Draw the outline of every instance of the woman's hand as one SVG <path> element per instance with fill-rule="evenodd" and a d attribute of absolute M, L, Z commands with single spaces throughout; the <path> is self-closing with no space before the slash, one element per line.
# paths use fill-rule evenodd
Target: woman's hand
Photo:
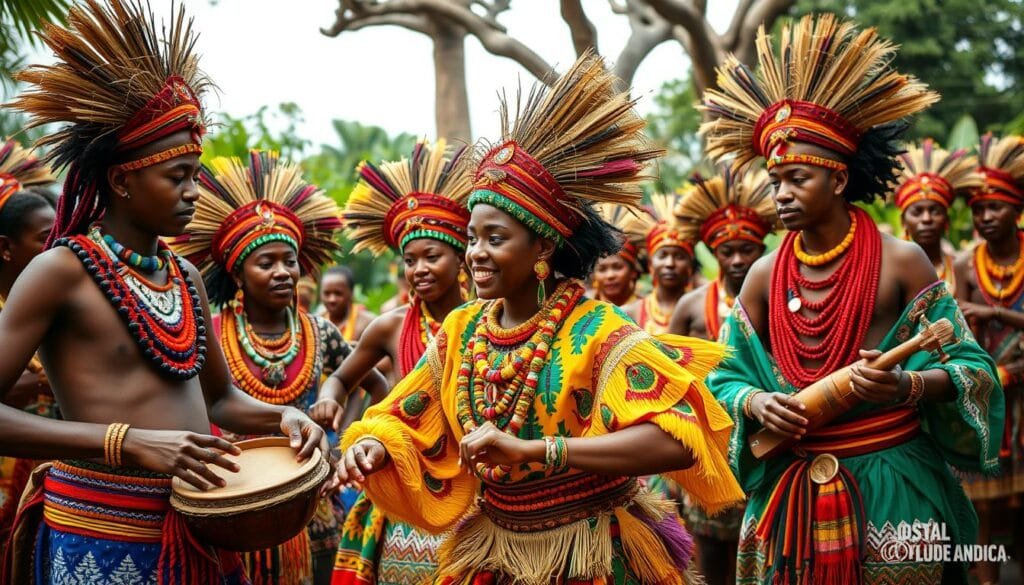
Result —
<path fill-rule="evenodd" d="M 339 433 L 341 423 L 345 412 L 345 408 L 335 400 L 328 398 L 319 400 L 309 408 L 309 416 L 317 423 L 325 428 L 330 428 Z"/>
<path fill-rule="evenodd" d="M 368 475 L 380 470 L 387 461 L 387 452 L 382 443 L 376 440 L 368 438 L 359 441 L 348 448 L 344 454 L 338 469 L 339 480 L 343 483 L 350 484 L 351 482 L 362 483 Z"/>
<path fill-rule="evenodd" d="M 757 394 L 751 399 L 750 412 L 763 427 L 773 432 L 799 439 L 807 432 L 808 419 L 799 414 L 805 410 L 805 405 L 797 399 L 784 393 L 764 391 Z"/>
<path fill-rule="evenodd" d="M 996 311 L 994 307 L 983 304 L 961 301 L 959 306 L 964 316 L 968 321 L 982 323 L 992 320 L 996 315 Z"/>
<path fill-rule="evenodd" d="M 520 439 L 500 430 L 490 422 L 486 422 L 463 437 L 460 443 L 460 463 L 467 469 L 471 469 L 474 464 L 483 463 L 490 466 L 501 465 L 512 465 L 527 462 L 544 462 L 544 441 L 528 440 Z"/>
<path fill-rule="evenodd" d="M 890 404 L 905 401 L 909 393 L 909 381 L 901 367 L 897 365 L 893 370 L 882 370 L 869 367 L 867 362 L 877 358 L 883 353 L 878 350 L 863 350 L 859 352 L 862 360 L 851 366 L 851 388 L 856 395 L 864 401 L 880 404 Z"/>
<path fill-rule="evenodd" d="M 185 431 L 153 430 L 130 428 L 124 438 L 122 449 L 125 459 L 129 464 L 159 473 L 175 476 L 202 491 L 226 485 L 225 481 L 207 466 L 215 465 L 231 472 L 237 472 L 240 466 L 222 456 L 226 453 L 239 455 L 240 449 L 222 438 Z"/>

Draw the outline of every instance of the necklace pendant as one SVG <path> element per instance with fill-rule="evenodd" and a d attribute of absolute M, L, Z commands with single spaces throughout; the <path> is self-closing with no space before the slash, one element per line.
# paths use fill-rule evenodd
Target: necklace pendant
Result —
<path fill-rule="evenodd" d="M 787 303 L 788 310 L 792 313 L 796 313 L 800 311 L 802 307 L 802 302 L 799 296 L 793 295 Z"/>
<path fill-rule="evenodd" d="M 265 383 L 272 387 L 276 387 L 285 381 L 285 369 L 283 364 L 279 362 L 274 362 L 263 368 L 262 374 L 263 380 Z"/>

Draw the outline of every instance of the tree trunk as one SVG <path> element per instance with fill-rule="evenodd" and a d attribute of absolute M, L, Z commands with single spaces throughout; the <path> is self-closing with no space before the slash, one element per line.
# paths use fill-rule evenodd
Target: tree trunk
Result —
<path fill-rule="evenodd" d="M 472 140 L 466 79 L 465 56 L 465 31 L 459 28 L 439 24 L 433 38 L 435 74 L 435 117 L 437 137 L 444 138 L 452 143 L 470 143 Z"/>

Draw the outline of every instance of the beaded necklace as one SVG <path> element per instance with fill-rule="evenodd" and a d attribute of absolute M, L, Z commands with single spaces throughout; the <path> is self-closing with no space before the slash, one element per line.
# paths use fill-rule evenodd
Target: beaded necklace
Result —
<path fill-rule="evenodd" d="M 167 264 L 167 258 L 158 253 L 156 256 L 144 256 L 128 248 L 116 241 L 113 237 L 108 234 L 103 234 L 104 241 L 121 261 L 135 268 L 151 274 L 164 269 Z"/>
<path fill-rule="evenodd" d="M 856 214 L 856 232 L 841 263 L 832 274 L 819 281 L 809 280 L 800 273 L 800 263 L 793 243 L 800 235 L 796 232 L 790 232 L 780 248 L 772 274 L 769 304 L 769 332 L 772 352 L 785 378 L 797 388 L 805 387 L 826 375 L 856 360 L 874 311 L 880 273 L 881 237 L 878 229 L 865 211 L 853 207 L 852 213 Z M 809 301 L 803 297 L 802 290 L 822 291 L 829 290 L 820 301 Z M 804 367 L 805 361 L 818 361 L 822 364 L 816 368 Z M 814 346 L 806 343 L 801 337 L 819 340 Z M 804 309 L 813 314 L 809 316 L 802 313 Z"/>
<path fill-rule="evenodd" d="M 657 299 L 657 288 L 654 289 L 645 297 L 641 307 L 641 325 L 646 328 L 651 323 L 657 331 L 666 331 L 669 325 L 671 315 L 666 313 L 661 309 L 660 304 Z"/>
<path fill-rule="evenodd" d="M 800 263 L 809 266 L 822 266 L 829 263 L 846 252 L 853 242 L 857 227 L 857 216 L 851 209 L 849 212 L 850 222 L 850 226 L 848 232 L 842 241 L 835 247 L 821 254 L 816 255 L 808 254 L 803 250 L 801 237 L 797 237 L 792 240 L 793 252 Z"/>
<path fill-rule="evenodd" d="M 251 361 L 262 369 L 262 381 L 274 389 L 286 380 L 285 371 L 297 355 L 301 347 L 301 338 L 298 321 L 290 307 L 286 309 L 288 327 L 283 335 L 267 340 L 255 332 L 247 320 L 241 303 L 233 302 L 231 308 L 234 315 L 237 337 L 244 351 Z"/>
<path fill-rule="evenodd" d="M 549 298 L 540 312 L 528 322 L 511 329 L 502 329 L 497 325 L 503 301 L 497 300 L 484 310 L 464 351 L 457 379 L 456 395 L 457 417 L 464 432 L 468 433 L 485 422 L 490 422 L 510 435 L 517 436 L 532 407 L 540 374 L 547 363 L 548 352 L 557 332 L 584 292 L 580 284 L 563 281 Z M 491 481 L 500 481 L 508 476 L 512 467 L 478 464 L 475 469 L 479 477 Z M 527 339 L 519 348 L 507 342 L 520 339 L 528 331 Z"/>
<path fill-rule="evenodd" d="M 1017 236 L 1019 244 L 1018 257 L 1012 264 L 1006 265 L 996 264 L 989 254 L 987 242 L 983 242 L 976 247 L 974 254 L 975 271 L 979 287 L 986 301 L 991 305 L 1011 306 L 1024 289 L 1024 232 L 1018 232 Z"/>
<path fill-rule="evenodd" d="M 314 380 L 316 366 L 318 338 L 315 334 L 313 320 L 308 314 L 300 313 L 297 318 L 290 321 L 290 334 L 283 336 L 291 342 L 283 355 L 276 359 L 271 355 L 258 353 L 252 339 L 259 336 L 246 331 L 244 310 L 239 310 L 240 304 L 236 303 L 230 310 L 222 312 L 220 327 L 221 341 L 232 376 L 241 389 L 251 396 L 267 403 L 281 405 L 294 403 L 309 387 Z M 297 373 L 291 381 L 287 381 L 286 368 L 300 354 L 303 360 Z M 258 377 L 245 359 L 246 355 L 261 371 Z M 283 342 L 277 340 L 277 347 L 285 347 Z M 256 341 L 258 345 L 266 346 L 266 341 Z"/>
<path fill-rule="evenodd" d="M 161 253 L 167 257 L 168 283 L 163 286 L 157 285 L 135 272 L 109 249 L 98 228 L 94 226 L 87 235 L 76 235 L 58 240 L 55 244 L 68 247 L 78 258 L 126 325 L 146 359 L 163 375 L 171 379 L 186 380 L 196 376 L 205 364 L 206 344 L 206 331 L 200 298 L 187 273 L 181 270 L 178 260 L 163 242 L 159 242 Z"/>

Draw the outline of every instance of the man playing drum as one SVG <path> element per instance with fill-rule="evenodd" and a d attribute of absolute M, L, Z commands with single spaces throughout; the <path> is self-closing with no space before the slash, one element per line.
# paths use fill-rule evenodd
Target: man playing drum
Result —
<path fill-rule="evenodd" d="M 41 37 L 59 58 L 55 65 L 31 67 L 18 78 L 31 86 L 12 106 L 32 116 L 31 125 L 64 124 L 63 128 L 43 139 L 55 164 L 68 172 L 48 250 L 31 262 L 12 289 L 0 319 L 0 390 L 8 390 L 38 348 L 65 421 L 54 421 L 0 406 L 0 444 L 3 455 L 60 460 L 33 478 L 37 491 L 26 495 L 12 539 L 13 557 L 0 581 L 58 583 L 73 575 L 92 583 L 131 577 L 163 584 L 245 582 L 236 557 L 219 556 L 188 535 L 180 517 L 168 511 L 171 475 L 204 489 L 219 485 L 237 467 L 222 455 L 237 452 L 229 442 L 209 435 L 210 423 L 245 434 L 285 433 L 302 460 L 324 445 L 322 430 L 298 409 L 263 404 L 233 387 L 221 349 L 207 339 L 210 319 L 205 290 L 195 267 L 171 254 L 158 238 L 182 233 L 194 213 L 204 120 L 199 98 L 211 82 L 198 70 L 191 25 L 181 10 L 162 28 L 143 4 L 127 0 L 109 0 L 71 9 L 67 29 L 50 25 Z"/>

